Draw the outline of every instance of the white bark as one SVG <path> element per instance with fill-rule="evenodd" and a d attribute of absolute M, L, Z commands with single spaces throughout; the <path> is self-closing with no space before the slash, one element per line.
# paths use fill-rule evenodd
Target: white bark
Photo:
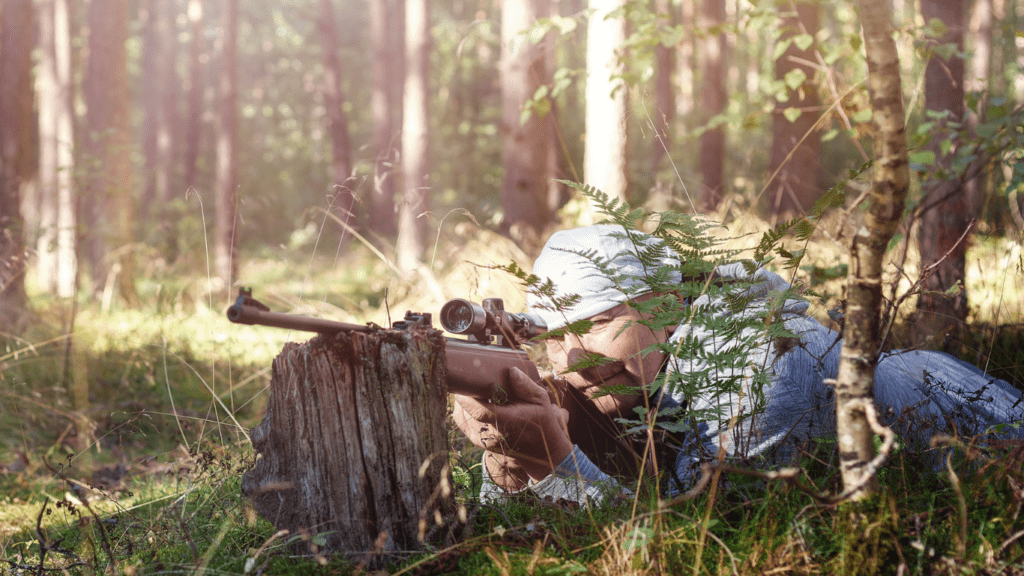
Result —
<path fill-rule="evenodd" d="M 607 18 L 609 13 L 623 5 L 623 0 L 591 0 L 589 4 L 594 11 L 589 20 L 586 57 L 587 79 L 585 94 L 586 104 L 585 131 L 584 182 L 599 189 L 611 197 L 626 198 L 627 190 L 626 167 L 626 88 L 620 79 L 612 78 L 622 72 L 615 52 L 625 41 L 625 31 L 623 21 L 619 18 Z"/>

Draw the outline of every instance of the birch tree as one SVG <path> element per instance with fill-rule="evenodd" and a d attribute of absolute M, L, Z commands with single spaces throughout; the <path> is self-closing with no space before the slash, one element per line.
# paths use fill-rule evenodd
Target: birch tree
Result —
<path fill-rule="evenodd" d="M 846 313 L 843 335 L 844 340 L 836 386 L 838 442 L 843 483 L 854 499 L 859 499 L 876 490 L 877 484 L 868 466 L 874 455 L 874 436 L 869 420 L 873 413 L 874 379 L 880 337 L 881 275 L 883 256 L 901 217 L 909 182 L 909 176 L 899 62 L 885 0 L 858 0 L 868 67 L 868 84 L 873 110 L 874 136 L 874 164 L 868 210 L 853 237 L 850 250 Z"/>

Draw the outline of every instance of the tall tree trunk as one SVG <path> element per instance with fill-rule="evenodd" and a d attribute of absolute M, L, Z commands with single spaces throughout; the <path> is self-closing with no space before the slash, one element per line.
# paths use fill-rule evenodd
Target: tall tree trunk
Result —
<path fill-rule="evenodd" d="M 678 49 L 678 96 L 676 100 L 676 114 L 681 117 L 688 117 L 694 110 L 694 100 L 696 100 L 695 79 L 695 70 L 697 66 L 695 55 L 698 51 L 697 46 L 696 34 L 693 33 L 697 19 L 695 13 L 696 9 L 695 2 L 685 1 L 681 3 L 680 13 L 681 23 L 686 31 Z"/>
<path fill-rule="evenodd" d="M 677 47 L 667 46 L 659 42 L 655 47 L 654 108 L 652 115 L 655 135 L 651 157 L 651 174 L 657 174 L 662 158 L 667 156 L 671 163 L 671 142 L 676 106 L 677 94 L 672 85 L 672 77 L 675 70 Z M 659 26 L 670 27 L 676 24 L 670 0 L 655 0 L 655 8 Z"/>
<path fill-rule="evenodd" d="M 523 109 L 547 78 L 545 63 L 545 41 L 532 43 L 524 38 L 522 32 L 541 18 L 549 16 L 550 4 L 549 0 L 503 0 L 501 23 L 502 50 L 500 66 L 502 105 L 502 156 L 504 171 L 502 201 L 504 216 L 502 231 L 518 239 L 519 233 L 532 234 L 518 227 L 530 228 L 534 236 L 541 231 L 548 221 L 547 202 L 549 174 L 547 170 L 551 131 L 547 114 L 551 113 L 550 108 L 527 110 Z M 530 115 L 525 123 L 520 120 L 523 114 Z"/>
<path fill-rule="evenodd" d="M 341 88 L 341 70 L 338 57 L 337 30 L 333 0 L 319 0 L 320 11 L 318 21 L 324 70 L 323 87 L 324 100 L 327 113 L 327 129 L 331 137 L 332 147 L 332 169 L 333 183 L 331 193 L 334 197 L 334 209 L 339 212 L 342 220 L 347 222 L 354 203 L 355 197 L 349 185 L 352 177 L 352 160 L 347 117 L 343 108 L 344 98 Z"/>
<path fill-rule="evenodd" d="M 612 198 L 627 199 L 626 87 L 620 78 L 612 78 L 622 72 L 615 51 L 624 44 L 625 36 L 624 24 L 621 18 L 608 18 L 609 13 L 624 5 L 624 0 L 590 0 L 589 5 L 594 12 L 590 15 L 587 34 L 586 62 L 587 78 L 585 92 L 586 104 L 585 123 L 584 178 L 586 184 L 596 187 Z"/>
<path fill-rule="evenodd" d="M 777 102 L 773 116 L 773 138 L 769 172 L 773 176 L 768 185 L 768 212 L 784 218 L 808 212 L 820 196 L 819 169 L 820 134 L 815 128 L 819 113 L 820 101 L 814 81 L 814 43 L 802 49 L 797 41 L 815 36 L 819 28 L 819 6 L 817 2 L 797 1 L 781 5 L 783 33 L 779 41 L 790 41 L 789 46 L 775 63 L 776 78 L 788 84 L 788 101 Z"/>
<path fill-rule="evenodd" d="M 405 74 L 404 2 L 398 0 L 369 0 L 372 53 L 372 65 L 373 79 L 371 98 L 375 160 L 373 187 L 371 191 L 369 224 L 372 231 L 385 235 L 396 233 L 395 210 L 396 184 L 399 180 L 399 153 L 402 149 L 401 132 L 402 90 Z"/>
<path fill-rule="evenodd" d="M 965 72 L 964 85 L 965 91 L 982 92 L 989 89 L 990 67 L 992 51 L 993 29 L 992 24 L 993 4 L 992 0 L 975 0 L 971 9 L 968 27 L 969 31 L 968 38 L 973 39 L 973 48 L 968 70 Z M 971 213 L 975 215 L 981 214 L 989 191 L 988 180 L 985 174 L 981 174 L 965 183 L 967 202 Z M 977 111 L 966 110 L 968 126 L 973 132 L 983 120 L 984 112 L 984 103 L 980 103 Z"/>
<path fill-rule="evenodd" d="M 31 71 L 34 36 L 32 0 L 6 0 L 0 11 L 0 79 L 0 145 L 0 333 L 20 333 L 27 322 L 28 304 L 24 283 L 27 262 L 24 238 L 24 223 L 21 212 L 21 187 L 32 177 L 32 100 L 33 96 Z"/>
<path fill-rule="evenodd" d="M 76 288 L 78 234 L 77 229 L 78 213 L 73 175 L 75 171 L 74 144 L 74 116 L 72 106 L 70 15 L 69 0 L 45 0 L 39 4 L 39 61 L 36 88 L 38 93 L 39 119 L 39 231 L 37 246 L 37 269 L 40 287 L 65 298 L 73 296 Z"/>
<path fill-rule="evenodd" d="M 973 217 L 963 186 L 951 193 L 943 192 L 946 178 L 938 177 L 924 186 L 926 211 L 922 215 L 918 236 L 922 268 L 939 263 L 935 274 L 926 279 L 922 286 L 924 291 L 918 300 L 914 340 L 919 344 L 945 335 L 945 342 L 938 340 L 949 352 L 959 348 L 960 335 L 967 312 L 967 293 L 962 291 L 948 297 L 944 292 L 964 281 L 966 243 L 958 241 L 967 229 Z M 946 59 L 933 53 L 925 68 L 925 109 L 939 113 L 948 112 L 948 122 L 964 122 L 964 61 L 957 53 Z M 959 52 L 963 46 L 965 8 L 962 0 L 921 0 L 922 15 L 927 23 L 936 18 L 945 24 L 947 33 L 934 41 L 942 44 L 956 43 Z M 936 168 L 941 171 L 950 168 L 952 155 L 943 155 L 940 147 L 942 140 L 952 137 L 947 130 L 934 130 L 928 147 L 936 153 Z"/>
<path fill-rule="evenodd" d="M 709 30 L 715 27 L 724 27 L 726 15 L 725 10 L 725 0 L 703 0 L 700 29 L 705 32 L 701 43 L 702 61 L 702 99 L 703 123 L 707 124 L 716 116 L 724 112 L 727 104 L 725 53 L 727 45 L 724 30 L 712 35 Z M 705 212 L 715 211 L 722 199 L 724 184 L 725 131 L 722 125 L 707 130 L 700 136 L 700 158 L 699 167 L 702 178 L 701 210 Z"/>
<path fill-rule="evenodd" d="M 142 52 L 141 57 L 141 94 L 143 118 L 142 128 L 143 184 L 139 214 L 142 221 L 148 220 L 149 211 L 157 196 L 157 172 L 159 168 L 158 147 L 158 134 L 160 121 L 162 114 L 161 83 L 165 76 L 160 69 L 164 63 L 163 53 L 165 49 L 163 42 L 164 38 L 159 34 L 158 25 L 161 16 L 160 9 L 160 0 L 144 0 L 139 7 L 139 18 L 141 25 Z"/>
<path fill-rule="evenodd" d="M 58 58 L 55 45 L 56 7 L 62 0 L 42 0 L 39 5 L 39 51 L 36 84 L 39 101 L 38 119 L 39 147 L 38 235 L 36 249 L 37 278 L 40 289 L 56 294 L 58 273 L 57 245 L 58 227 L 58 180 L 59 176 L 57 120 L 61 103 Z"/>
<path fill-rule="evenodd" d="M 203 7 L 202 0 L 188 0 L 187 13 L 191 38 L 189 52 L 189 78 L 187 88 L 187 109 L 185 138 L 184 175 L 186 188 L 194 188 L 198 182 L 198 160 L 202 139 L 203 75 L 203 63 L 202 59 L 203 45 Z"/>
<path fill-rule="evenodd" d="M 177 68 L 179 43 L 177 20 L 179 12 L 176 0 L 159 0 L 160 12 L 157 27 L 163 49 L 161 67 L 162 77 L 159 81 L 161 88 L 161 103 L 157 126 L 157 150 L 156 199 L 160 202 L 167 202 L 177 193 L 180 182 L 181 174 L 177 168 L 180 160 L 179 151 L 181 133 L 179 128 L 181 120 L 178 105 L 181 95 L 181 80 Z"/>
<path fill-rule="evenodd" d="M 237 56 L 238 0 L 223 0 L 222 11 L 223 36 L 222 41 L 222 64 L 219 89 L 219 108 L 216 144 L 217 152 L 215 186 L 216 206 L 214 250 L 215 271 L 229 290 L 237 275 L 237 239 L 236 226 L 237 222 L 236 207 L 238 129 L 237 108 Z"/>
<path fill-rule="evenodd" d="M 134 257 L 131 249 L 134 206 L 132 172 L 128 74 L 127 69 L 127 0 L 92 0 L 88 8 L 89 53 L 84 85 L 84 93 L 87 110 L 87 206 L 91 209 L 85 224 L 87 258 L 90 266 L 94 291 L 103 291 L 105 305 L 109 306 L 115 284 L 121 296 L 132 306 L 137 302 L 134 281 Z M 116 262 L 111 261 L 117 251 Z"/>
<path fill-rule="evenodd" d="M 851 245 L 844 337 L 836 386 L 838 444 L 843 482 L 847 491 L 863 486 L 851 496 L 858 500 L 877 489 L 875 478 L 865 479 L 867 465 L 874 457 L 874 434 L 868 423 L 868 411 L 872 410 L 875 368 L 877 364 L 880 335 L 881 285 L 882 263 L 886 248 L 898 225 L 909 184 L 909 177 L 899 61 L 885 0 L 858 0 L 868 65 L 868 83 L 873 111 L 875 157 L 869 207 L 860 230 L 853 238 Z"/>
<path fill-rule="evenodd" d="M 402 142 L 402 168 L 404 197 L 400 206 L 397 253 L 397 267 L 404 274 L 408 274 L 418 267 L 426 247 L 427 219 L 421 216 L 428 210 L 428 197 L 429 177 L 428 154 L 429 131 L 428 126 L 429 103 L 427 88 L 429 65 L 430 25 L 430 0 L 411 0 L 406 3 L 406 75 L 404 85 Z"/>

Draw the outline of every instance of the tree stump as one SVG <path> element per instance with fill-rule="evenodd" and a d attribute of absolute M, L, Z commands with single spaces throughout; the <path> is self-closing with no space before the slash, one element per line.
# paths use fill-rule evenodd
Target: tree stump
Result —
<path fill-rule="evenodd" d="M 279 529 L 312 536 L 313 552 L 343 553 L 353 558 L 420 547 L 428 525 L 451 511 L 446 414 L 444 340 L 438 330 L 416 328 L 318 336 L 303 344 L 288 343 L 273 362 L 269 404 L 263 420 L 252 430 L 251 439 L 258 456 L 254 467 L 242 476 L 242 490 L 257 512 Z"/>

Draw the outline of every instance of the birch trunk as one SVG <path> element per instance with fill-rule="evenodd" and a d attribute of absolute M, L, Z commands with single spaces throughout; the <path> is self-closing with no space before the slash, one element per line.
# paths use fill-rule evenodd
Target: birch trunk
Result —
<path fill-rule="evenodd" d="M 864 479 L 865 468 L 874 456 L 873 432 L 867 420 L 867 413 L 873 401 L 874 379 L 880 336 L 881 272 L 884 253 L 902 215 L 909 179 L 899 61 L 890 26 L 889 14 L 885 0 L 859 0 L 868 66 L 868 84 L 871 97 L 875 130 L 873 178 L 868 210 L 852 241 L 850 259 L 844 340 L 836 386 L 838 440 L 843 482 L 846 490 L 862 486 L 852 494 L 852 499 L 861 499 L 877 489 L 875 478 Z"/>

